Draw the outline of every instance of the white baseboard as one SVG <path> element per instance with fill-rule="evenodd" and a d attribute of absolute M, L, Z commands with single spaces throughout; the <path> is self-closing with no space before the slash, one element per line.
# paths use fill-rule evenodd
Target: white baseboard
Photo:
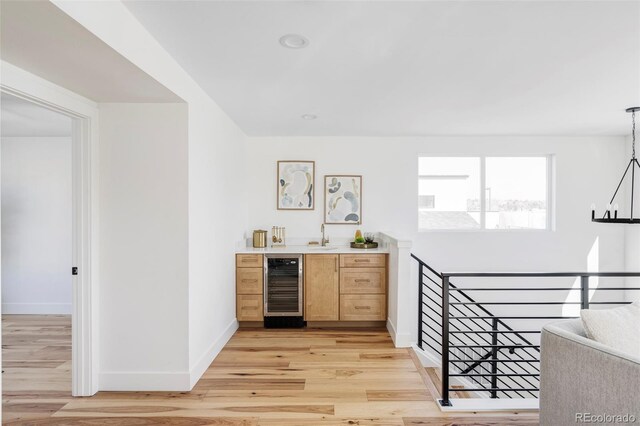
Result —
<path fill-rule="evenodd" d="M 2 313 L 7 314 L 41 315 L 72 315 L 72 303 L 2 303 Z"/>
<path fill-rule="evenodd" d="M 191 390 L 210 365 L 239 327 L 238 319 L 234 319 L 226 328 L 222 334 L 212 344 L 191 369 L 189 374 L 190 376 L 189 385 Z"/>
<path fill-rule="evenodd" d="M 412 347 L 417 356 L 421 363 L 425 367 L 434 367 L 439 368 L 441 365 L 441 359 L 428 352 L 421 349 L 415 344 L 413 344 Z"/>
<path fill-rule="evenodd" d="M 189 372 L 186 371 L 182 372 L 108 372 L 100 373 L 99 378 L 99 391 L 187 391 L 191 390 L 189 379 Z"/>
<path fill-rule="evenodd" d="M 400 333 L 402 334 L 397 333 L 396 329 L 394 325 L 390 319 L 387 319 L 387 325 L 386 323 L 387 328 L 396 348 L 400 348 L 411 347 L 413 343 L 410 333 Z"/>
<path fill-rule="evenodd" d="M 396 331 L 394 326 L 390 319 L 388 317 L 386 324 L 387 329 L 395 345 L 396 341 Z"/>
<path fill-rule="evenodd" d="M 539 400 L 532 398 L 516 398 L 510 399 L 502 398 L 498 399 L 480 398 L 475 398 L 457 399 L 450 399 L 452 406 L 444 407 L 439 404 L 438 405 L 442 412 L 477 412 L 482 411 L 500 412 L 502 411 L 511 412 L 518 411 L 516 412 L 528 411 L 535 412 L 539 410 Z"/>
<path fill-rule="evenodd" d="M 99 375 L 99 391 L 190 391 L 215 358 L 238 328 L 239 324 L 235 318 L 227 327 L 219 338 L 214 342 L 190 371 L 179 372 L 104 372 Z"/>

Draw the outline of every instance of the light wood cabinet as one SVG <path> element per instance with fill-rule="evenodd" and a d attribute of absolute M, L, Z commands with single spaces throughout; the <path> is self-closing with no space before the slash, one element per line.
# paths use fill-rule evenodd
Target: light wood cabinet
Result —
<path fill-rule="evenodd" d="M 347 321 L 381 321 L 386 319 L 386 298 L 384 294 L 342 294 L 340 297 L 340 319 Z"/>
<path fill-rule="evenodd" d="M 305 255 L 304 262 L 304 319 L 308 321 L 335 321 L 339 319 L 339 259 L 338 255 L 323 254 Z"/>
<path fill-rule="evenodd" d="M 263 321 L 263 299 L 262 295 L 242 295 L 240 294 L 236 296 L 237 307 L 236 305 L 237 313 L 237 317 L 238 321 Z"/>
<path fill-rule="evenodd" d="M 340 321 L 382 321 L 386 320 L 387 286 L 387 258 L 385 254 L 342 254 L 340 258 Z"/>
<path fill-rule="evenodd" d="M 387 312 L 387 292 L 388 280 L 387 255 L 378 253 L 372 254 L 365 253 L 333 254 L 305 254 L 303 264 L 304 284 L 303 303 L 305 320 L 313 322 L 348 321 L 385 321 Z M 264 321 L 264 256 L 260 254 L 236 254 L 236 313 L 238 321 L 251 322 Z"/>
<path fill-rule="evenodd" d="M 263 282 L 264 278 L 263 257 L 261 254 L 236 254 L 236 316 L 238 321 L 263 321 Z"/>
<path fill-rule="evenodd" d="M 259 254 L 236 254 L 236 268 L 263 268 L 263 255 Z"/>
<path fill-rule="evenodd" d="M 340 267 L 386 267 L 386 254 L 341 254 L 340 257 Z"/>
<path fill-rule="evenodd" d="M 237 294 L 263 294 L 263 288 L 264 272 L 263 268 L 238 268 L 236 272 L 236 284 Z"/>
<path fill-rule="evenodd" d="M 386 291 L 386 268 L 340 268 L 340 294 L 384 294 Z"/>

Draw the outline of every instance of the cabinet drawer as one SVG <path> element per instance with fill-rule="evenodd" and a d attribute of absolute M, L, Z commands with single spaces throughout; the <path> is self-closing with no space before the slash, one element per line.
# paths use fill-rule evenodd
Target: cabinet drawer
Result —
<path fill-rule="evenodd" d="M 340 267 L 386 267 L 386 256 L 383 254 L 345 254 L 340 256 Z"/>
<path fill-rule="evenodd" d="M 340 290 L 341 294 L 384 294 L 386 291 L 386 268 L 340 268 Z"/>
<path fill-rule="evenodd" d="M 259 254 L 236 254 L 236 266 L 239 268 L 254 268 L 258 267 L 263 268 L 263 255 Z"/>
<path fill-rule="evenodd" d="M 236 271 L 236 288 L 237 294 L 263 294 L 263 279 L 264 275 L 263 268 L 238 268 Z"/>
<path fill-rule="evenodd" d="M 237 295 L 237 317 L 238 321 L 263 321 L 263 300 L 262 295 Z"/>
<path fill-rule="evenodd" d="M 386 320 L 386 299 L 385 295 L 359 295 L 340 295 L 340 320 L 351 321 L 360 321 Z"/>

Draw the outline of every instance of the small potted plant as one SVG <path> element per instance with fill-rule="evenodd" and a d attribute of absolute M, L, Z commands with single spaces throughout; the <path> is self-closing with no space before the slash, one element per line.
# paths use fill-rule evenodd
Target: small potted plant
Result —
<path fill-rule="evenodd" d="M 378 243 L 374 241 L 375 237 L 373 233 L 367 233 L 363 236 L 362 232 L 358 229 L 355 234 L 354 241 L 350 242 L 350 247 L 353 248 L 363 249 L 376 248 L 378 247 Z"/>

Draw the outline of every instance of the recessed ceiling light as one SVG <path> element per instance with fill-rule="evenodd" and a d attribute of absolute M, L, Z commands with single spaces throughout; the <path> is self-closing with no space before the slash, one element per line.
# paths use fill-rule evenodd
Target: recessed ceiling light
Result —
<path fill-rule="evenodd" d="M 309 43 L 308 39 L 300 35 L 296 34 L 288 34 L 283 36 L 279 40 L 280 44 L 284 47 L 294 49 L 298 49 L 306 47 Z"/>
<path fill-rule="evenodd" d="M 317 115 L 311 114 L 304 114 L 300 117 L 306 120 L 315 120 L 317 117 Z"/>

